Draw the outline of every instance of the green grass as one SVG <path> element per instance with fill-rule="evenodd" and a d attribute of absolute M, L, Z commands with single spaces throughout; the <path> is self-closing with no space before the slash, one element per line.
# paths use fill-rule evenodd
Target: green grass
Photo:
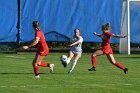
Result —
<path fill-rule="evenodd" d="M 139 93 L 140 89 L 140 57 L 138 54 L 126 55 L 116 54 L 114 55 L 116 60 L 121 63 L 125 66 L 129 68 L 129 74 L 125 75 L 122 70 L 121 70 L 109 63 L 105 55 L 104 55 L 97 57 L 97 71 L 95 72 L 90 72 L 86 70 L 91 67 L 91 60 L 90 58 L 91 54 L 83 53 L 82 57 L 81 58 L 78 62 L 73 72 L 73 74 L 69 75 L 67 73 L 70 67 L 72 62 L 69 64 L 67 68 L 63 68 L 60 61 L 59 60 L 60 55 L 63 55 L 60 53 L 50 53 L 49 56 L 45 57 L 44 61 L 55 64 L 55 66 L 53 74 L 50 74 L 48 68 L 42 67 L 39 68 L 40 72 L 40 79 L 33 79 L 34 75 L 33 73 L 31 64 L 34 57 L 34 54 L 0 54 L 0 93 Z"/>

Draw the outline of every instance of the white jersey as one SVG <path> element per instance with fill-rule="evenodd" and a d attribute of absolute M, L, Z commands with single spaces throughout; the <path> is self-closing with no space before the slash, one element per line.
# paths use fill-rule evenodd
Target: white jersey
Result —
<path fill-rule="evenodd" d="M 80 41 L 80 43 L 72 46 L 72 48 L 70 50 L 74 52 L 82 52 L 82 44 L 83 40 L 82 36 L 77 37 L 79 38 L 73 37 L 70 42 L 73 43 L 77 41 Z"/>

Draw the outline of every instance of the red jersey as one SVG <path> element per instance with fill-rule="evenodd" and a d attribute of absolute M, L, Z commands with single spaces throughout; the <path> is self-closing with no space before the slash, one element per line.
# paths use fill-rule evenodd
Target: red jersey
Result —
<path fill-rule="evenodd" d="M 106 47 L 109 46 L 110 48 L 110 39 L 112 35 L 112 33 L 110 32 L 106 32 L 108 33 L 104 33 L 101 35 L 102 41 L 102 47 Z"/>
<path fill-rule="evenodd" d="M 49 48 L 48 50 L 48 46 L 45 39 L 43 32 L 40 30 L 38 30 L 37 32 L 36 30 L 35 37 L 41 38 L 40 39 L 37 45 L 37 51 L 40 55 L 41 54 L 47 51 L 48 53 Z"/>
<path fill-rule="evenodd" d="M 110 43 L 110 39 L 112 35 L 112 33 L 110 32 L 106 32 L 108 33 L 104 33 L 101 35 L 102 41 L 102 51 L 106 54 L 108 55 L 113 54 L 112 47 L 111 49 Z"/>

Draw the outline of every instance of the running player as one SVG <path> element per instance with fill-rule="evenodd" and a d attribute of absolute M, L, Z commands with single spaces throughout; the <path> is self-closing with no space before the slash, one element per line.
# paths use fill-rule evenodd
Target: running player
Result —
<path fill-rule="evenodd" d="M 44 35 L 42 31 L 40 30 L 38 21 L 33 21 L 32 26 L 33 24 L 33 28 L 34 28 L 36 33 L 35 34 L 35 39 L 31 44 L 27 46 L 23 46 L 23 49 L 27 49 L 36 45 L 37 45 L 37 51 L 34 59 L 32 63 L 35 75 L 35 78 L 39 78 L 39 71 L 38 66 L 47 67 L 51 68 L 50 69 L 50 72 L 54 71 L 53 70 L 54 64 L 50 64 L 46 62 L 43 62 L 42 59 L 46 56 L 48 55 L 49 51 L 49 49 L 47 43 L 46 43 Z"/>
<path fill-rule="evenodd" d="M 75 36 L 74 34 L 73 38 L 70 39 L 70 43 L 72 44 L 68 45 L 72 47 L 71 48 L 68 55 L 67 62 L 62 65 L 65 67 L 69 64 L 71 59 L 74 57 L 73 63 L 70 68 L 68 72 L 70 74 L 73 70 L 76 65 L 78 60 L 81 56 L 82 52 L 82 47 L 81 49 L 82 45 L 83 39 L 81 35 L 80 34 L 80 29 L 75 29 L 74 32 Z"/>
<path fill-rule="evenodd" d="M 101 34 L 97 34 L 96 32 L 92 33 L 97 36 L 101 37 L 102 41 L 102 48 L 101 49 L 96 51 L 92 54 L 92 59 L 91 57 L 92 61 L 92 68 L 88 69 L 90 71 L 96 71 L 96 56 L 99 56 L 103 54 L 106 54 L 107 57 L 110 62 L 111 63 L 117 67 L 123 70 L 126 75 L 128 73 L 128 69 L 126 68 L 114 59 L 113 53 L 112 49 L 110 45 L 110 38 L 113 37 L 119 38 L 123 38 L 128 37 L 124 35 L 124 36 L 112 34 L 110 31 L 110 25 L 111 24 L 107 23 L 106 24 L 102 26 L 102 29 L 103 33 Z"/>

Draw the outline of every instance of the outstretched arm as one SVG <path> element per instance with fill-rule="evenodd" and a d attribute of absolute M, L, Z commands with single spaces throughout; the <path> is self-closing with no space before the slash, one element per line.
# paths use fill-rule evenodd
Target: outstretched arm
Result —
<path fill-rule="evenodd" d="M 72 46 L 80 43 L 80 40 L 77 41 L 67 46 Z"/>
<path fill-rule="evenodd" d="M 96 32 L 93 32 L 94 35 L 101 37 L 101 34 L 97 34 Z"/>
<path fill-rule="evenodd" d="M 113 34 L 112 37 L 119 38 L 124 38 L 128 36 L 126 35 L 117 35 Z"/>
<path fill-rule="evenodd" d="M 23 49 L 27 49 L 34 46 L 38 43 L 40 38 L 36 37 L 34 41 L 29 45 L 27 46 L 23 46 Z"/>
<path fill-rule="evenodd" d="M 72 43 L 67 46 L 72 46 L 83 42 L 83 38 L 81 36 L 80 39 L 75 42 Z"/>

